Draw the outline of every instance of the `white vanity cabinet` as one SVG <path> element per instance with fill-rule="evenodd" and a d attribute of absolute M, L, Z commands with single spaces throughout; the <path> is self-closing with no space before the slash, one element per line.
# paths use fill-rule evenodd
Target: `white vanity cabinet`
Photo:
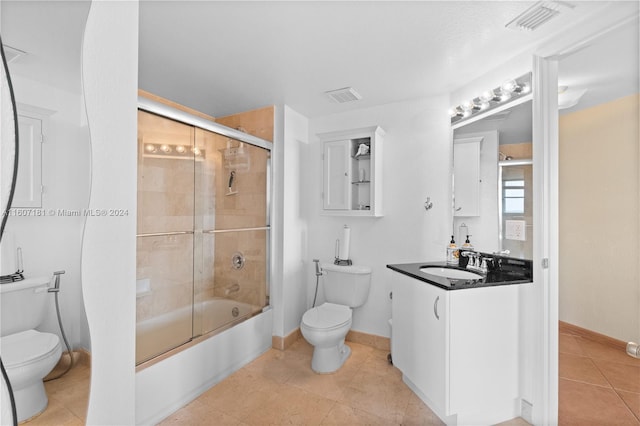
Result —
<path fill-rule="evenodd" d="M 471 137 L 469 138 L 455 138 L 453 147 L 454 177 L 454 216 L 480 216 L 480 163 L 481 137 Z"/>
<path fill-rule="evenodd" d="M 382 141 L 385 133 L 379 126 L 358 129 L 318 134 L 323 143 L 323 190 L 322 195 L 323 201 L 322 214 L 346 216 L 382 216 Z"/>
<path fill-rule="evenodd" d="M 394 365 L 402 371 L 405 383 L 447 424 L 495 424 L 519 416 L 518 357 L 518 285 L 499 286 L 454 290 L 447 290 L 399 273 L 393 273 L 392 290 L 392 355 Z"/>

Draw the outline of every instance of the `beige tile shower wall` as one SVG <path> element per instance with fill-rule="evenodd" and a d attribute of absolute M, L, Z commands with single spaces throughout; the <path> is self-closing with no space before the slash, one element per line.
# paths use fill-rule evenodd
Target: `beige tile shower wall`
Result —
<path fill-rule="evenodd" d="M 193 157 L 181 158 L 173 158 L 160 154 L 160 147 L 165 144 L 173 150 L 179 145 L 190 151 L 193 146 L 194 131 L 192 127 L 144 112 L 138 111 L 138 217 L 137 234 L 165 232 L 193 231 L 194 195 L 194 166 Z M 150 147 L 156 148 L 157 153 L 149 152 Z"/>
<path fill-rule="evenodd" d="M 193 146 L 194 128 L 139 110 L 138 115 L 138 216 L 137 231 L 138 235 L 169 232 L 192 232 L 194 216 L 194 165 L 193 156 L 185 158 L 173 158 L 160 154 L 160 146 L 166 143 L 175 153 L 175 146 L 184 146 L 190 153 Z M 137 322 L 192 304 L 193 294 L 193 234 L 158 237 L 141 236 L 137 238 L 137 280 L 149 280 L 151 291 L 137 298 Z M 152 145 L 156 148 L 155 154 L 147 148 Z"/>
<path fill-rule="evenodd" d="M 215 297 L 226 297 L 259 306 L 265 305 L 266 253 L 266 231 L 248 231 L 225 233 L 207 234 L 206 231 L 264 227 L 266 223 L 266 173 L 267 151 L 237 141 L 196 128 L 196 146 L 201 150 L 204 160 L 196 164 L 196 230 L 203 230 L 201 254 L 196 248 L 196 273 L 195 300 L 200 301 Z M 246 264 L 241 270 L 232 270 L 232 256 L 237 252 L 245 256 Z M 232 170 L 235 174 L 230 191 L 229 181 Z M 235 291 L 234 284 L 240 289 Z"/>
<path fill-rule="evenodd" d="M 176 235 L 172 236 L 152 237 L 137 237 L 137 280 L 148 279 L 150 284 L 150 292 L 137 298 L 137 322 L 169 312 L 192 304 L 193 268 L 193 259 L 191 254 L 193 247 L 193 235 Z"/>
<path fill-rule="evenodd" d="M 244 145 L 242 158 L 223 157 L 221 172 L 216 182 L 216 230 L 264 227 L 267 219 L 266 178 L 267 151 L 256 147 Z M 265 305 L 266 253 L 266 231 L 241 231 L 217 234 L 215 240 L 214 262 L 215 276 L 214 294 L 219 297 L 227 297 L 261 307 Z M 245 257 L 245 265 L 241 270 L 232 269 L 232 255 L 239 253 Z M 223 152 L 227 149 L 227 142 L 232 147 L 239 147 L 238 141 L 225 141 Z M 235 174 L 230 194 L 228 183 L 232 170 Z M 229 290 L 237 284 L 239 291 L 230 293 Z"/>
<path fill-rule="evenodd" d="M 214 297 L 220 297 L 229 298 L 260 307 L 265 306 L 266 290 L 265 286 L 266 274 L 266 264 L 267 230 L 259 231 L 242 231 L 216 234 L 213 247 L 215 258 L 212 266 L 215 271 L 215 278 Z M 234 269 L 232 262 L 232 256 L 237 253 L 241 253 L 246 261 L 241 269 Z"/>
<path fill-rule="evenodd" d="M 254 110 L 216 118 L 216 122 L 235 129 L 239 129 L 247 133 L 261 138 L 265 140 L 273 142 L 274 138 L 274 116 L 275 110 L 274 106 L 269 106 Z"/>
<path fill-rule="evenodd" d="M 266 195 L 267 151 L 262 149 L 245 144 L 241 149 L 245 152 L 232 158 L 223 159 L 221 168 L 216 178 L 215 204 L 216 212 L 215 229 L 232 229 L 262 227 L 266 225 L 267 200 Z M 230 192 L 228 183 L 232 172 L 236 172 Z M 238 147 L 240 142 L 230 141 L 232 147 Z M 226 142 L 224 148 L 220 151 L 226 151 Z"/>

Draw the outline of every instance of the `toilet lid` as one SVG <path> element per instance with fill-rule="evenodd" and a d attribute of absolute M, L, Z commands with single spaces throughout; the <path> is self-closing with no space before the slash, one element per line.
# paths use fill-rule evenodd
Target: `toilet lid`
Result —
<path fill-rule="evenodd" d="M 320 306 L 310 309 L 303 316 L 302 321 L 304 325 L 310 328 L 322 329 L 325 330 L 339 327 L 350 321 L 352 316 L 350 307 L 329 303 L 325 303 Z"/>
<path fill-rule="evenodd" d="M 3 362 L 7 368 L 13 368 L 34 362 L 46 357 L 59 348 L 60 344 L 58 336 L 54 334 L 41 332 L 34 330 L 25 331 L 5 336 L 2 336 L 0 343 L 0 350 Z"/>

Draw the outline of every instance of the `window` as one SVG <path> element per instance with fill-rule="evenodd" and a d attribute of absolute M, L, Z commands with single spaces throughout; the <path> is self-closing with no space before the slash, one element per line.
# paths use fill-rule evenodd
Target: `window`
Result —
<path fill-rule="evenodd" d="M 503 182 L 503 212 L 506 214 L 524 214 L 525 182 L 522 178 L 517 180 L 509 180 Z"/>

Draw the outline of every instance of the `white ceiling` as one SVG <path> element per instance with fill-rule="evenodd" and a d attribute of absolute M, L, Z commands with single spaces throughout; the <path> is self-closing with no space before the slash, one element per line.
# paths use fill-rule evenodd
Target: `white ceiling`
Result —
<path fill-rule="evenodd" d="M 0 5 L 0 29 L 3 44 L 24 51 L 28 55 L 21 56 L 9 65 L 11 74 L 18 74 L 33 80 L 43 82 L 73 93 L 81 93 L 80 56 L 84 27 L 91 2 L 85 0 L 71 1 L 19 1 L 1 0 Z"/>
<path fill-rule="evenodd" d="M 139 87 L 215 116 L 220 116 L 273 104 L 285 103 L 306 116 L 312 117 L 414 98 L 448 93 L 510 59 L 556 37 L 569 27 L 591 16 L 605 13 L 613 7 L 630 7 L 637 15 L 638 2 L 573 2 L 575 8 L 529 33 L 506 29 L 506 24 L 534 3 L 529 1 L 352 1 L 288 1 L 283 2 L 207 1 L 142 1 L 140 5 L 139 65 Z M 1 30 L 4 43 L 30 53 L 10 65 L 12 71 L 75 92 L 80 92 L 80 47 L 89 1 L 3 1 Z M 364 98 L 360 101 L 344 104 L 330 104 L 323 92 L 352 85 Z M 587 84 L 591 74 L 609 75 L 612 69 L 580 66 L 571 68 L 568 61 L 561 75 Z M 620 45 L 638 46 L 637 29 L 633 41 L 634 32 L 621 36 Z M 610 81 L 627 81 L 616 74 L 615 78 L 603 77 Z M 637 66 L 631 74 L 637 80 Z M 591 85 L 585 99 L 594 92 Z"/>
<path fill-rule="evenodd" d="M 609 2 L 573 2 L 577 7 L 531 32 L 520 32 L 505 28 L 506 24 L 534 3 L 518 1 L 482 2 L 476 1 L 352 2 L 162 2 L 143 1 L 140 5 L 140 44 L 139 83 L 142 88 L 218 116 L 283 102 L 306 116 L 311 117 L 414 98 L 447 93 L 513 57 L 549 39 L 589 15 L 602 12 Z M 324 91 L 352 86 L 364 97 L 361 101 L 345 104 L 333 104 L 327 101 Z"/>
<path fill-rule="evenodd" d="M 561 115 L 593 106 L 639 92 L 640 38 L 640 32 L 638 19 L 612 31 L 588 44 L 582 49 L 559 61 L 558 72 L 558 84 L 568 86 L 567 93 L 574 91 L 587 90 L 576 106 L 561 110 Z"/>

